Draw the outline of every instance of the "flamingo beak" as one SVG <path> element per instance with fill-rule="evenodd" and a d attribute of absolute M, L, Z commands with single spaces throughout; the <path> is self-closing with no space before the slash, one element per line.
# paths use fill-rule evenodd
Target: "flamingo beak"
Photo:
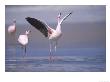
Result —
<path fill-rule="evenodd" d="M 72 14 L 72 13 L 73 12 L 69 13 Z"/>
<path fill-rule="evenodd" d="M 60 12 L 57 18 L 60 18 L 61 14 Z"/>

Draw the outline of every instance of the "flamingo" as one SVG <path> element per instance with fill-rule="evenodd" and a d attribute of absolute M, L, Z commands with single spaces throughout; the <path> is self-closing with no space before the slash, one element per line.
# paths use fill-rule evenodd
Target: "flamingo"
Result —
<path fill-rule="evenodd" d="M 29 30 L 27 30 L 26 29 L 25 34 L 23 34 L 19 35 L 18 40 L 18 42 L 22 45 L 20 46 L 24 47 L 25 55 L 26 53 L 26 46 L 28 43 L 29 39 L 28 35 L 29 35 L 31 31 Z"/>
<path fill-rule="evenodd" d="M 49 59 L 51 62 L 52 58 L 52 54 L 51 56 L 52 50 L 52 43 L 56 44 L 54 46 L 54 48 L 56 52 L 56 47 L 58 43 L 59 38 L 62 36 L 61 25 L 64 20 L 68 18 L 67 17 L 71 15 L 72 13 L 72 12 L 68 14 L 61 19 L 61 13 L 58 14 L 57 19 L 58 23 L 56 29 L 54 29 L 49 26 L 45 23 L 37 19 L 29 17 L 26 17 L 26 20 L 34 27 L 38 30 L 46 37 L 48 37 L 50 46 L 50 55 Z"/>
<path fill-rule="evenodd" d="M 14 18 L 12 25 L 11 24 L 8 28 L 8 32 L 11 36 L 13 40 L 15 42 L 16 34 L 16 20 Z M 15 44 L 15 43 L 14 43 L 14 44 Z"/>
<path fill-rule="evenodd" d="M 16 50 L 15 51 L 16 47 L 16 41 L 15 43 L 16 39 L 16 20 L 14 19 L 12 24 L 9 26 L 8 27 L 8 32 L 10 36 L 11 40 L 13 44 L 12 43 L 13 47 L 13 52 L 14 56 L 13 57 L 15 56 Z"/>
<path fill-rule="evenodd" d="M 11 24 L 8 28 L 8 33 L 10 34 L 14 34 L 16 31 L 16 20 L 14 20 L 12 26 Z"/>

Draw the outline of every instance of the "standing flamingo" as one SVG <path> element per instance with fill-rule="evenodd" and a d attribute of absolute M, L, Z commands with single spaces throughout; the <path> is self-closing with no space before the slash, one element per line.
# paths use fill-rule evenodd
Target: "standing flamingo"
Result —
<path fill-rule="evenodd" d="M 34 18 L 28 17 L 26 19 L 29 23 L 42 33 L 44 33 L 42 34 L 46 37 L 48 37 L 50 46 L 50 57 L 49 59 L 51 62 L 52 58 L 52 54 L 51 56 L 52 49 L 51 51 L 52 47 L 52 46 L 53 41 L 55 45 L 54 46 L 56 52 L 56 47 L 58 43 L 57 43 L 59 38 L 62 36 L 61 25 L 64 20 L 67 19 L 68 16 L 72 14 L 72 12 L 68 14 L 61 19 L 61 13 L 59 13 L 59 16 L 58 14 L 57 19 L 58 23 L 56 29 L 54 29 L 49 26 L 45 23 L 39 20 Z"/>
<path fill-rule="evenodd" d="M 13 42 L 13 50 L 12 48 L 13 52 L 12 50 L 13 54 L 13 57 L 17 57 L 15 56 L 16 52 L 16 20 L 14 18 L 12 25 L 11 24 L 8 28 L 8 32 L 11 37 L 10 36 L 11 40 L 12 44 Z"/>
<path fill-rule="evenodd" d="M 28 44 L 29 38 L 28 40 L 28 35 L 29 35 L 31 31 L 30 30 L 26 30 L 25 34 L 19 35 L 18 40 L 18 41 L 21 45 L 22 46 L 24 47 L 25 55 L 26 53 L 26 45 Z"/>
<path fill-rule="evenodd" d="M 16 31 L 16 20 L 14 20 L 12 26 L 11 24 L 8 28 L 8 33 L 10 34 L 14 34 Z"/>
<path fill-rule="evenodd" d="M 8 28 L 8 32 L 11 36 L 13 41 L 14 41 L 14 45 L 15 44 L 16 34 L 16 20 L 14 20 L 12 26 L 11 24 Z"/>

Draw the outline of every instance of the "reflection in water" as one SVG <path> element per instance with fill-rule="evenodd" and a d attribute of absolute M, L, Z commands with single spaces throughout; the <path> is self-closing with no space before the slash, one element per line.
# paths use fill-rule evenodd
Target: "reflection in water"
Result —
<path fill-rule="evenodd" d="M 95 55 L 94 52 L 92 56 L 91 53 L 89 56 L 88 51 L 88 49 L 83 49 L 81 50 L 82 49 L 78 50 L 84 53 L 74 54 L 70 54 L 67 56 L 63 55 L 57 56 L 56 55 L 54 61 L 50 62 L 49 63 L 48 56 L 24 56 L 26 57 L 21 56 L 11 57 L 6 56 L 6 63 L 5 61 L 6 67 L 6 71 L 13 72 L 13 71 L 20 72 L 26 72 L 24 71 L 33 72 L 43 72 L 41 71 L 48 72 L 52 72 L 50 71 L 57 72 L 55 71 L 64 72 L 88 72 L 86 71 L 92 72 L 90 71 L 97 72 L 102 72 L 106 71 L 106 64 L 105 60 L 106 61 L 104 51 L 101 49 L 97 49 L 97 50 L 95 49 Z M 94 49 L 90 49 L 93 50 L 94 50 Z M 102 53 L 103 51 L 103 54 L 100 53 Z M 77 49 L 76 51 L 78 51 Z M 74 53 L 76 53 L 75 51 Z M 74 52 L 74 49 L 73 50 Z"/>

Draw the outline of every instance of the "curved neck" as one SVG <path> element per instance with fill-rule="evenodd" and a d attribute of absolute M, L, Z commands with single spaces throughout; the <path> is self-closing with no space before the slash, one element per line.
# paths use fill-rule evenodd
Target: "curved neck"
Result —
<path fill-rule="evenodd" d="M 58 24 L 60 24 L 61 18 L 59 17 L 57 18 Z"/>
<path fill-rule="evenodd" d="M 56 30 L 57 31 L 61 32 L 61 25 L 58 23 Z"/>

